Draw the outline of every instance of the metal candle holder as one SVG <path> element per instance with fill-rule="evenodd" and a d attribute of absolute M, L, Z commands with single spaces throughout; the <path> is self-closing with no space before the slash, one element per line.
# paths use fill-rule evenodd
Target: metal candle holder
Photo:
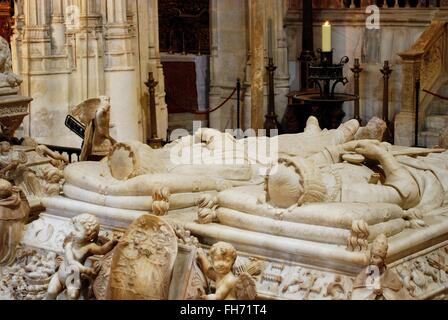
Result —
<path fill-rule="evenodd" d="M 275 110 L 275 93 L 274 78 L 275 70 L 278 68 L 274 64 L 272 56 L 271 58 L 270 56 L 268 64 L 266 68 L 268 73 L 268 112 L 265 117 L 264 129 L 267 131 L 267 135 L 270 136 L 270 130 L 276 130 L 280 131 L 280 125 L 278 121 L 278 117 Z"/>
<path fill-rule="evenodd" d="M 383 75 L 384 86 L 383 93 L 383 120 L 386 122 L 387 126 L 387 130 L 383 138 L 384 141 L 393 143 L 393 130 L 391 124 L 389 120 L 389 79 L 393 71 L 390 67 L 389 62 L 390 61 L 384 61 L 384 65 L 382 69 L 380 70 Z"/>
<path fill-rule="evenodd" d="M 148 81 L 144 83 L 148 88 L 148 105 L 149 117 L 150 121 L 146 124 L 150 127 L 150 133 L 146 143 L 153 149 L 158 149 L 162 148 L 163 140 L 158 137 L 157 132 L 156 106 L 155 95 L 155 88 L 157 87 L 158 83 L 154 78 L 153 72 L 149 72 Z"/>
<path fill-rule="evenodd" d="M 359 98 L 354 101 L 354 119 L 358 120 L 359 123 L 362 124 L 362 120 L 360 116 L 360 101 L 359 97 L 360 91 L 360 74 L 363 70 L 360 65 L 360 62 L 358 58 L 356 58 L 355 61 L 353 68 L 351 68 L 351 70 L 354 74 L 354 95 L 359 96 L 357 97 Z"/>
<path fill-rule="evenodd" d="M 302 92 L 295 95 L 294 98 L 297 99 L 306 110 L 306 116 L 315 116 L 318 120 L 322 128 L 335 129 L 340 125 L 345 115 L 342 107 L 345 102 L 354 101 L 360 98 L 356 95 L 344 93 L 336 93 L 335 91 L 337 84 L 341 83 L 345 86 L 349 81 L 344 75 L 344 65 L 349 62 L 349 58 L 345 56 L 336 65 L 333 61 L 333 50 L 329 52 L 325 52 L 317 50 L 321 59 L 310 64 L 309 69 L 310 76 L 309 77 L 310 82 L 317 84 L 320 92 Z"/>
<path fill-rule="evenodd" d="M 320 60 L 316 63 L 312 63 L 309 68 L 309 80 L 317 84 L 320 90 L 321 97 L 326 99 L 334 97 L 335 89 L 338 83 L 342 83 L 344 86 L 348 83 L 348 79 L 343 74 L 344 65 L 349 62 L 349 58 L 345 56 L 341 59 L 339 63 L 335 64 L 333 62 L 333 51 L 325 52 L 318 48 L 318 52 L 320 56 Z"/>

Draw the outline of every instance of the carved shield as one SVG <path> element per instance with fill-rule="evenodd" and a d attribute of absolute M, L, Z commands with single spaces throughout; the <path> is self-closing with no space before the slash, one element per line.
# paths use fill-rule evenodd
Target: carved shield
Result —
<path fill-rule="evenodd" d="M 177 238 L 171 226 L 162 219 L 152 215 L 143 215 L 133 222 L 116 248 L 112 261 L 109 284 L 108 299 L 115 300 L 164 300 L 168 299 L 170 285 L 174 264 L 178 250 Z"/>

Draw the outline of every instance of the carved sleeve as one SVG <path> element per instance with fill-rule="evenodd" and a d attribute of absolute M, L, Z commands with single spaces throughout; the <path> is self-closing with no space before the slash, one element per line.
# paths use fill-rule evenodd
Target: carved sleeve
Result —
<path fill-rule="evenodd" d="M 385 172 L 386 176 L 386 180 L 384 185 L 394 188 L 400 195 L 402 202 L 401 204 L 402 208 L 407 209 L 417 206 L 420 200 L 420 194 L 419 187 L 417 183 L 408 170 L 395 159 L 391 154 L 387 153 L 379 160 Z"/>
<path fill-rule="evenodd" d="M 324 150 L 310 157 L 309 159 L 313 161 L 317 166 L 322 167 L 334 164 L 339 163 L 342 161 L 342 155 L 347 152 L 346 151 L 343 145 L 339 145 L 335 146 L 332 146 L 324 148 Z"/>

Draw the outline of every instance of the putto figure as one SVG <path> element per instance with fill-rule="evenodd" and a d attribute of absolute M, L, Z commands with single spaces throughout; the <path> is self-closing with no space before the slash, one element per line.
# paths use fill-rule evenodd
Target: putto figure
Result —
<path fill-rule="evenodd" d="M 386 260 L 388 249 L 388 242 L 387 238 L 384 234 L 380 234 L 373 242 L 370 254 L 370 264 L 356 277 L 353 287 L 352 300 L 411 300 L 412 298 L 405 289 L 400 279 L 395 272 L 387 269 Z"/>
<path fill-rule="evenodd" d="M 201 269 L 206 276 L 211 280 L 215 282 L 216 293 L 202 296 L 203 299 L 208 300 L 253 300 L 256 296 L 256 290 L 255 283 L 249 274 L 243 273 L 238 276 L 234 275 L 233 268 L 237 257 L 237 253 L 235 249 L 231 244 L 223 242 L 218 242 L 211 247 L 210 251 L 211 263 L 208 259 L 205 253 L 202 249 L 198 249 L 198 261 Z"/>
<path fill-rule="evenodd" d="M 111 251 L 116 246 L 117 241 L 110 241 L 101 246 L 96 243 L 100 229 L 100 224 L 95 216 L 88 214 L 83 214 L 73 218 L 74 231 L 64 240 L 64 258 L 57 273 L 52 278 L 48 288 L 47 296 L 47 300 L 55 300 L 66 288 L 66 295 L 69 300 L 79 300 L 82 288 L 82 277 L 87 278 L 94 278 L 97 274 L 96 270 L 84 265 L 86 261 L 90 256 L 97 255 L 104 255 Z"/>

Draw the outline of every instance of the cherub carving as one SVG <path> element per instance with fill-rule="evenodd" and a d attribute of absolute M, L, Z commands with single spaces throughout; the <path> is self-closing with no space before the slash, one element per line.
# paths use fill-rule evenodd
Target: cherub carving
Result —
<path fill-rule="evenodd" d="M 64 176 L 63 171 L 57 168 L 53 167 L 51 167 L 44 171 L 42 176 L 43 182 L 42 180 L 42 185 L 44 193 L 49 196 L 57 196 L 61 194 L 62 190 L 62 185 L 64 180 Z"/>
<path fill-rule="evenodd" d="M 0 177 L 5 178 L 9 177 L 11 172 L 17 169 L 19 165 L 27 163 L 27 158 L 25 154 L 21 152 L 17 153 L 13 152 L 10 143 L 6 141 L 2 141 L 0 144 Z"/>
<path fill-rule="evenodd" d="M 116 239 L 101 246 L 95 243 L 98 238 L 100 229 L 100 224 L 95 216 L 88 214 L 83 214 L 73 218 L 72 220 L 75 230 L 65 239 L 64 246 L 64 258 L 57 273 L 53 276 L 49 285 L 47 295 L 47 300 L 55 300 L 65 288 L 67 297 L 71 300 L 76 300 L 80 298 L 82 287 L 81 277 L 95 277 L 98 271 L 84 265 L 88 257 L 95 255 L 104 255 L 111 251 L 117 243 Z"/>
<path fill-rule="evenodd" d="M 230 243 L 218 242 L 211 247 L 210 252 L 211 261 L 209 261 L 205 253 L 202 249 L 198 249 L 198 261 L 201 269 L 206 276 L 206 277 L 215 282 L 216 293 L 202 296 L 203 299 L 208 300 L 253 300 L 256 296 L 256 287 L 255 282 L 249 274 L 244 272 L 237 277 L 233 272 L 233 268 L 237 257 L 237 253 L 235 249 Z"/>

